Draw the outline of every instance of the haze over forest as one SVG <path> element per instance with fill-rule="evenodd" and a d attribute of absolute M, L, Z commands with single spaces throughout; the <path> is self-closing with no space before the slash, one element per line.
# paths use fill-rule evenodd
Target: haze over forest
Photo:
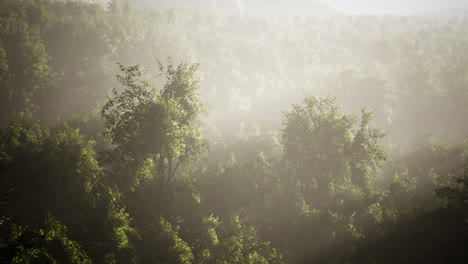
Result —
<path fill-rule="evenodd" d="M 464 0 L 396 0 L 392 1 L 378 0 L 292 0 L 288 1 L 280 0 L 202 0 L 195 1 L 183 0 L 133 0 L 134 3 L 149 5 L 154 5 L 176 7 L 184 7 L 197 8 L 207 10 L 215 10 L 229 12 L 254 12 L 258 14 L 304 15 L 324 15 L 333 12 L 338 12 L 363 15 L 370 14 L 398 14 L 402 15 L 415 14 L 421 14 L 429 12 L 435 12 L 453 9 L 468 9 L 468 2 Z"/>
<path fill-rule="evenodd" d="M 254 0 L 0 0 L 0 263 L 175 263 L 242 263 L 463 263 L 467 262 L 468 212 L 468 2 L 461 0 L 436 1 Z"/>

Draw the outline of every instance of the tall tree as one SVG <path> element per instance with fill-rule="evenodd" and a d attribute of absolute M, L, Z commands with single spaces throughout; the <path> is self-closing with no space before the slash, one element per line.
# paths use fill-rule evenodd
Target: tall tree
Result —
<path fill-rule="evenodd" d="M 166 69 L 158 60 L 160 75 L 164 74 L 167 81 L 163 88 L 158 91 L 152 84 L 143 79 L 144 72 L 138 65 L 127 67 L 120 64 L 120 68 L 125 74 L 117 76 L 119 82 L 126 87 L 120 94 L 115 88 L 111 97 L 103 108 L 102 113 L 107 131 L 105 134 L 115 146 L 115 150 L 111 155 L 119 161 L 115 164 L 120 172 L 126 172 L 126 176 L 135 175 L 125 179 L 118 179 L 121 186 L 125 188 L 137 186 L 142 179 L 135 170 L 145 163 L 151 172 L 143 175 L 147 177 L 155 177 L 162 187 L 171 181 L 179 167 L 194 159 L 204 146 L 204 140 L 200 132 L 199 123 L 199 117 L 205 108 L 198 98 L 199 82 L 193 79 L 198 66 L 182 62 L 175 68 L 169 58 Z"/>
<path fill-rule="evenodd" d="M 115 186 L 108 184 L 95 157 L 94 142 L 88 140 L 77 129 L 73 129 L 66 125 L 50 130 L 30 121 L 9 122 L 6 128 L 0 131 L 0 193 L 10 193 L 4 209 L 5 215 L 17 226 L 30 227 L 36 230 L 49 228 L 43 224 L 53 218 L 61 223 L 64 235 L 82 245 L 84 250 L 91 259 L 101 263 L 112 263 L 116 258 L 128 263 L 128 259 L 123 257 L 131 246 L 129 240 L 130 235 L 134 230 L 129 227 L 130 219 L 127 213 L 121 204 L 121 193 Z"/>
<path fill-rule="evenodd" d="M 361 188 L 367 188 L 369 169 L 376 168 L 385 158 L 385 152 L 379 140 L 385 135 L 378 129 L 368 128 L 372 113 L 362 110 L 362 122 L 358 132 L 353 128 L 357 122 L 357 118 L 351 115 L 343 114 L 337 105 L 334 97 L 319 98 L 309 95 L 304 100 L 303 105 L 294 105 L 293 110 L 285 114 L 283 141 L 284 147 L 284 159 L 290 167 L 292 175 L 300 189 L 305 201 L 319 207 L 323 207 L 328 200 L 332 183 L 337 184 L 349 180 Z"/>

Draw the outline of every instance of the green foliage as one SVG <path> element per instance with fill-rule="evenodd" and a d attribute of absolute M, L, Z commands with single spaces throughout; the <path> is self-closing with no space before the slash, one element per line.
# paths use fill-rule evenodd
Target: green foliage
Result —
<path fill-rule="evenodd" d="M 362 109 L 361 114 L 361 120 L 360 129 L 355 132 L 351 148 L 348 150 L 352 160 L 350 163 L 352 175 L 351 178 L 354 184 L 367 189 L 369 186 L 371 170 L 375 170 L 379 168 L 387 156 L 385 149 L 382 143 L 382 139 L 385 135 L 380 128 L 373 128 L 369 126 L 372 118 L 372 112 L 367 111 L 366 109 Z"/>
<path fill-rule="evenodd" d="M 305 200 L 317 207 L 323 207 L 330 196 L 330 190 L 331 184 L 343 184 L 348 178 L 358 187 L 367 189 L 369 182 L 369 173 L 379 165 L 385 158 L 385 152 L 380 141 L 384 135 L 380 129 L 369 128 L 371 114 L 363 109 L 360 129 L 356 132 L 353 128 L 356 122 L 356 118 L 350 115 L 342 114 L 334 99 L 330 97 L 322 99 L 307 95 L 303 105 L 295 105 L 292 111 L 285 113 L 283 138 L 284 150 L 284 159 L 286 163 L 292 170 L 292 176 L 295 180 Z"/>
<path fill-rule="evenodd" d="M 165 74 L 167 81 L 163 88 L 158 92 L 148 81 L 141 79 L 144 73 L 137 65 L 129 67 L 120 66 L 125 76 L 117 76 L 120 83 L 127 88 L 120 95 L 117 90 L 113 89 L 113 97 L 108 100 L 102 111 L 102 116 L 105 120 L 106 136 L 111 139 L 116 148 L 115 154 L 121 166 L 128 167 L 134 167 L 133 163 L 145 160 L 150 161 L 154 164 L 157 179 L 161 185 L 169 184 L 180 165 L 184 165 L 193 160 L 202 149 L 204 141 L 200 133 L 198 121 L 200 114 L 203 110 L 203 106 L 197 97 L 199 86 L 198 81 L 193 81 L 197 65 L 180 64 L 175 68 L 169 59 L 166 71 L 158 61 L 160 74 Z M 136 179 L 128 179 L 130 188 Z M 120 186 L 126 188 L 125 184 Z"/>
<path fill-rule="evenodd" d="M 256 228 L 254 226 L 242 224 L 239 215 L 235 214 L 225 224 L 212 216 L 204 218 L 203 222 L 208 236 L 212 243 L 205 244 L 205 249 L 201 250 L 196 263 L 215 263 L 219 264 L 236 263 L 283 263 L 282 258 L 273 247 L 272 249 L 268 242 L 262 242 L 258 237 Z"/>
<path fill-rule="evenodd" d="M 468 207 L 468 167 L 466 167 L 465 172 L 463 177 L 456 180 L 456 183 L 452 186 L 443 187 L 436 190 L 436 195 L 440 198 L 446 200 L 446 204 L 445 207 L 452 208 L 460 209 L 464 209 Z"/>
<path fill-rule="evenodd" d="M 30 226 L 36 228 L 47 219 L 49 212 L 69 228 L 70 237 L 82 243 L 84 249 L 91 258 L 97 260 L 104 256 L 103 251 L 115 254 L 124 249 L 130 247 L 127 236 L 133 231 L 128 225 L 130 221 L 127 214 L 119 203 L 119 191 L 111 186 L 106 186 L 101 169 L 95 157 L 93 142 L 89 141 L 75 129 L 70 128 L 66 124 L 51 131 L 40 126 L 36 123 L 28 121 L 11 122 L 6 129 L 2 131 L 0 142 L 2 156 L 0 160 L 2 169 L 0 173 L 1 177 L 1 192 L 13 189 L 5 208 L 6 215 L 11 216 L 11 220 L 19 225 Z M 100 242 L 102 238 L 106 243 Z"/>
<path fill-rule="evenodd" d="M 357 17 L 353 16 L 277 18 L 250 15 L 226 16 L 185 9 L 142 8 L 120 0 L 97 4 L 92 1 L 44 0 L 1 0 L 0 5 L 0 263 L 284 263 L 319 263 L 453 263 L 466 258 L 467 217 L 466 144 L 467 89 L 467 20 L 462 17 L 390 16 Z M 284 114 L 283 131 L 279 111 L 298 101 L 304 88 L 313 94 Z M 156 56 L 171 56 L 176 61 L 199 61 L 201 66 L 167 61 L 166 66 L 151 61 Z M 434 140 L 413 147 L 412 142 L 423 141 L 428 132 L 442 141 L 436 144 Z M 375 124 L 388 131 L 386 142 L 393 155 L 389 162 L 383 143 L 384 133 Z M 209 120 L 201 119 L 205 103 L 211 115 Z M 206 144 L 203 136 L 209 137 L 211 152 L 202 153 Z M 150 65 L 151 76 L 138 65 Z M 117 90 L 114 76 L 119 69 Z M 200 90 L 199 75 L 206 89 Z M 317 97 L 334 93 L 336 97 Z M 451 147 L 445 142 L 459 142 Z"/>
<path fill-rule="evenodd" d="M 159 225 L 162 233 L 163 239 L 167 239 L 170 240 L 171 245 L 169 249 L 169 256 L 170 254 L 169 261 L 172 263 L 191 264 L 194 258 L 192 251 L 189 245 L 183 240 L 178 236 L 178 231 L 179 227 L 177 225 L 174 229 L 165 219 L 161 217 Z"/>
<path fill-rule="evenodd" d="M 28 226 L 19 226 L 8 221 L 0 226 L 3 233 L 10 235 L 5 244 L 0 245 L 0 252 L 2 257 L 0 259 L 2 263 L 59 263 L 82 264 L 91 264 L 92 262 L 80 245 L 75 241 L 71 240 L 68 236 L 67 228 L 52 216 L 48 214 L 48 218 L 45 221 L 43 227 L 39 229 L 34 229 Z"/>
<path fill-rule="evenodd" d="M 401 215 L 401 217 L 397 222 L 390 224 L 386 224 L 386 233 L 371 236 L 367 242 L 357 244 L 356 251 L 354 255 L 356 260 L 360 262 L 367 261 L 374 261 L 380 263 L 392 263 L 404 261 L 415 263 L 426 262 L 437 263 L 441 262 L 456 263 L 465 258 L 464 253 L 467 247 L 463 242 L 468 234 L 468 230 L 466 225 L 467 211 L 468 213 L 466 199 L 467 195 L 466 184 L 466 175 L 458 179 L 456 183 L 451 186 L 437 189 L 436 192 L 438 196 L 446 201 L 446 205 L 429 211 L 420 211 L 412 214 L 410 212 Z M 403 241 L 411 241 L 411 243 L 406 243 Z"/>
<path fill-rule="evenodd" d="M 0 99 L 1 111 L 0 122 L 3 123 L 8 117 L 30 115 L 36 112 L 40 106 L 36 99 L 53 84 L 55 74 L 50 65 L 50 56 L 46 53 L 46 48 L 42 40 L 40 28 L 28 21 L 28 16 L 35 7 L 32 1 L 3 1 L 0 5 L 0 36 L 0 63 L 1 67 L 0 78 Z"/>

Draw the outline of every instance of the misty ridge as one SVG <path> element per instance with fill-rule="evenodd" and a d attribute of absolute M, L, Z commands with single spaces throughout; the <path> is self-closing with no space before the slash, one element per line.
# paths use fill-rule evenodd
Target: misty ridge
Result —
<path fill-rule="evenodd" d="M 170 0 L 1 0 L 0 5 L 0 263 L 240 263 L 466 263 L 468 229 L 468 5 L 463 1 L 362 1 Z"/>

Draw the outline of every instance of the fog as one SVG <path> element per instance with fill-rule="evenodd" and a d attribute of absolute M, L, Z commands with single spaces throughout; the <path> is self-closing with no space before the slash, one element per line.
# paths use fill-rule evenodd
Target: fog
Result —
<path fill-rule="evenodd" d="M 1 0 L 0 11 L 0 263 L 223 263 L 466 263 L 468 167 L 468 2 L 459 0 L 435 1 L 253 0 Z"/>
<path fill-rule="evenodd" d="M 216 10 L 229 13 L 247 12 L 261 14 L 304 15 L 311 15 L 324 14 L 333 11 L 350 14 L 364 15 L 369 14 L 396 14 L 400 15 L 419 14 L 450 9 L 464 9 L 468 8 L 468 3 L 464 0 L 397 0 L 393 1 L 375 0 L 272 0 L 268 1 L 264 0 L 203 0 L 196 1 L 176 0 L 171 1 L 161 0 L 131 0 L 135 3 L 141 3 L 149 5 L 158 5 L 162 6 L 200 8 L 206 10 Z"/>
<path fill-rule="evenodd" d="M 397 0 L 392 1 L 376 0 L 354 0 L 350 1 L 342 0 L 321 0 L 320 2 L 327 4 L 332 7 L 345 13 L 360 14 L 415 14 L 455 8 L 467 8 L 468 5 L 467 1 L 461 0 Z"/>

